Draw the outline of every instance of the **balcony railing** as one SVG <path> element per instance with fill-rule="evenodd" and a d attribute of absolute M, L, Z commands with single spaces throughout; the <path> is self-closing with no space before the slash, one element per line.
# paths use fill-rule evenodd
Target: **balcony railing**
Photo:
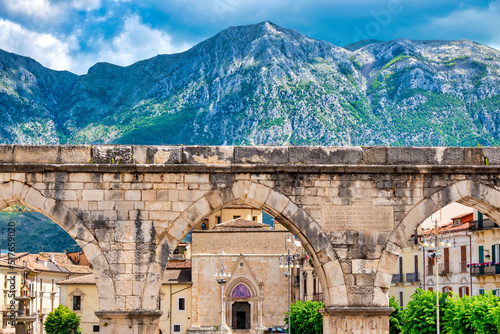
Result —
<path fill-rule="evenodd" d="M 438 271 L 440 275 L 447 275 L 451 273 L 450 265 L 446 266 L 445 265 L 444 263 L 439 263 L 438 266 Z"/>
<path fill-rule="evenodd" d="M 478 220 L 470 222 L 472 223 L 471 230 L 476 231 L 480 230 L 484 230 L 496 228 L 500 227 L 496 224 L 496 223 L 489 219 L 484 219 L 482 220 Z"/>
<path fill-rule="evenodd" d="M 474 267 L 470 267 L 471 273 L 471 275 L 476 276 L 498 275 L 500 275 L 500 265 L 496 265 L 494 266 Z"/>
<path fill-rule="evenodd" d="M 323 302 L 323 293 L 317 293 L 313 294 L 313 301 L 316 301 Z"/>
<path fill-rule="evenodd" d="M 419 277 L 419 273 L 418 272 L 416 273 L 407 273 L 406 276 L 406 282 L 416 282 L 420 281 Z"/>
<path fill-rule="evenodd" d="M 392 277 L 392 283 L 400 283 L 404 282 L 404 275 L 402 274 L 393 274 Z"/>
<path fill-rule="evenodd" d="M 406 242 L 406 246 L 409 247 L 418 245 L 418 239 L 410 238 L 412 239 L 410 239 Z"/>
<path fill-rule="evenodd" d="M 171 260 L 176 260 L 181 261 L 185 260 L 185 254 L 172 254 L 171 256 Z"/>

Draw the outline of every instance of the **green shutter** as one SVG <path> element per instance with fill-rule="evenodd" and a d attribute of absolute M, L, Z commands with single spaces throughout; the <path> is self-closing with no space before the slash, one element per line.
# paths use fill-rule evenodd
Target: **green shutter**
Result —
<path fill-rule="evenodd" d="M 484 261 L 484 246 L 479 246 L 479 247 L 478 251 L 479 249 L 478 261 L 479 263 L 483 263 Z"/>
<path fill-rule="evenodd" d="M 479 289 L 479 295 L 484 295 L 484 289 Z"/>

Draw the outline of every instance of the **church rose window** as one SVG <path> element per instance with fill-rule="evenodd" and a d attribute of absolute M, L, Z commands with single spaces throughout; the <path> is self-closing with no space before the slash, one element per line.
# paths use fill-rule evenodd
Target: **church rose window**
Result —
<path fill-rule="evenodd" d="M 243 284 L 238 284 L 240 285 L 236 286 L 232 293 L 232 297 L 241 298 L 247 298 L 251 297 L 251 295 L 249 289 Z"/>

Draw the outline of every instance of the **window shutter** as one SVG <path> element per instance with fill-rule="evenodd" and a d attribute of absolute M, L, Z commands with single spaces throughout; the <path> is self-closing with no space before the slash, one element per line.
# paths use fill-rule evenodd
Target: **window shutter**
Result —
<path fill-rule="evenodd" d="M 492 261 L 495 262 L 496 262 L 497 258 L 496 254 L 497 252 L 498 245 L 493 245 L 492 248 Z"/>
<path fill-rule="evenodd" d="M 484 289 L 479 289 L 479 295 L 484 295 Z"/>
<path fill-rule="evenodd" d="M 483 263 L 484 261 L 484 246 L 479 246 L 478 251 L 479 249 L 478 254 L 479 252 L 478 257 L 479 257 L 478 260 L 479 263 Z"/>
<path fill-rule="evenodd" d="M 470 294 L 469 291 L 469 287 L 466 287 L 466 293 L 469 297 Z"/>

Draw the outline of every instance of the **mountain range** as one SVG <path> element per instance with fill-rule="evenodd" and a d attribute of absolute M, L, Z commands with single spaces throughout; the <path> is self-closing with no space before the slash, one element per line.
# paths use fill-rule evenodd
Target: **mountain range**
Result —
<path fill-rule="evenodd" d="M 254 25 L 231 27 L 181 53 L 158 56 L 124 67 L 106 63 L 97 63 L 84 75 L 48 69 L 32 59 L 0 50 L 0 109 L 4 121 L 0 129 L 0 143 L 33 144 L 122 144 L 309 145 L 474 146 L 478 144 L 487 146 L 500 145 L 500 51 L 468 40 L 446 41 L 422 41 L 401 39 L 385 42 L 373 40 L 342 47 L 308 37 L 294 30 L 286 29 L 269 22 Z"/>

